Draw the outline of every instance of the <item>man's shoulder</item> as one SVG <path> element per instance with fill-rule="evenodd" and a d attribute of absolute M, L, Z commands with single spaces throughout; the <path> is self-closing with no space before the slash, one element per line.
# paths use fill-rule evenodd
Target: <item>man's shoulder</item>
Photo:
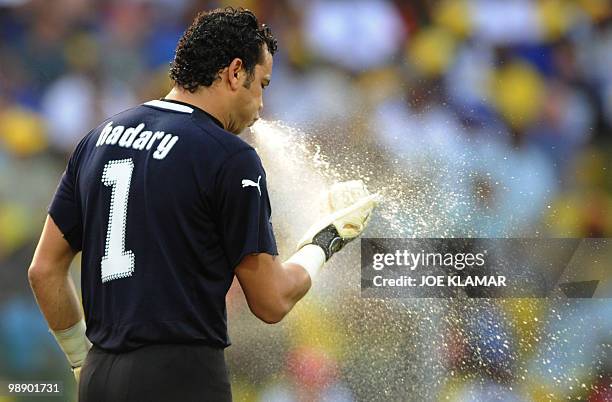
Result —
<path fill-rule="evenodd" d="M 185 142 L 189 142 L 192 146 L 202 149 L 211 156 L 222 157 L 227 156 L 243 150 L 253 149 L 250 145 L 236 135 L 229 132 L 222 128 L 217 120 L 209 114 L 195 106 L 181 102 L 163 99 L 146 102 L 142 106 L 145 111 L 135 108 L 125 111 L 125 116 L 136 115 L 140 113 L 147 113 L 147 109 L 160 113 L 156 118 L 162 126 L 172 127 L 180 137 L 185 137 Z"/>
<path fill-rule="evenodd" d="M 214 148 L 216 152 L 218 152 L 220 156 L 228 157 L 238 152 L 246 150 L 253 150 L 253 147 L 237 135 L 229 132 L 220 127 L 211 120 L 198 118 L 194 119 L 196 124 L 202 131 L 202 135 L 200 139 L 205 142 L 209 143 L 208 145 Z"/>

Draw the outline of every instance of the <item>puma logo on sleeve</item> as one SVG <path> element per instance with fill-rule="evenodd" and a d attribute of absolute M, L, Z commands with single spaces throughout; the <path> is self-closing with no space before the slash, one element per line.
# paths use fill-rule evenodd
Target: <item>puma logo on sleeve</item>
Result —
<path fill-rule="evenodd" d="M 260 197 L 261 195 L 260 183 L 261 175 L 258 176 L 257 182 L 247 179 L 243 179 L 242 182 L 242 186 L 243 188 L 251 186 L 252 187 L 256 187 L 258 190 Z"/>

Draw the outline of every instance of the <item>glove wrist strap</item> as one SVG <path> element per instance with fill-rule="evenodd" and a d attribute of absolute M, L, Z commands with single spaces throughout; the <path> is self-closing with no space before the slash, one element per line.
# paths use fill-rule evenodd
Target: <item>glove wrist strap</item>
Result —
<path fill-rule="evenodd" d="M 340 236 L 337 230 L 333 224 L 328 226 L 322 230 L 313 237 L 312 244 L 316 245 L 322 248 L 325 254 L 326 262 L 335 253 L 339 251 L 347 243 Z"/>

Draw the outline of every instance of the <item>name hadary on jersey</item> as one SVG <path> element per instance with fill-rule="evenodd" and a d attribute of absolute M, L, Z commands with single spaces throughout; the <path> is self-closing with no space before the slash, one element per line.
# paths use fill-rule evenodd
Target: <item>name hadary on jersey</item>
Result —
<path fill-rule="evenodd" d="M 154 146 L 157 141 L 156 149 L 153 153 L 153 158 L 160 160 L 166 157 L 178 140 L 178 136 L 162 131 L 152 131 L 148 130 L 142 131 L 145 127 L 145 123 L 141 123 L 135 127 L 130 127 L 126 128 L 120 125 L 113 127 L 113 123 L 111 120 L 103 129 L 100 134 L 96 143 L 96 147 L 104 145 L 116 145 L 125 148 L 131 148 L 137 150 L 149 150 Z"/>

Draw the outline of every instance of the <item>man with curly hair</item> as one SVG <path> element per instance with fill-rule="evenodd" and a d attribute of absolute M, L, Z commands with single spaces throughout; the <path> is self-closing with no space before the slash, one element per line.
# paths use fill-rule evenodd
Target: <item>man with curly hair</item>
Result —
<path fill-rule="evenodd" d="M 294 255 L 283 264 L 279 259 L 271 221 L 271 209 L 266 184 L 266 175 L 256 151 L 236 135 L 259 119 L 264 88 L 270 83 L 273 59 L 277 44 L 268 27 L 261 25 L 250 11 L 229 8 L 200 13 L 179 41 L 170 74 L 175 86 L 165 98 L 147 102 L 109 118 L 82 139 L 71 157 L 49 209 L 49 213 L 29 271 L 29 279 L 38 302 L 61 349 L 65 352 L 79 383 L 79 401 L 231 401 L 230 384 L 223 351 L 230 344 L 227 333 L 225 296 L 236 275 L 252 312 L 266 323 L 278 323 L 309 290 L 312 278 L 330 256 L 363 231 L 375 202 L 360 182 L 349 182 L 336 186 L 330 195 L 333 213 L 307 231 Z M 81 282 L 84 317 L 68 269 L 76 253 L 81 252 Z"/>

